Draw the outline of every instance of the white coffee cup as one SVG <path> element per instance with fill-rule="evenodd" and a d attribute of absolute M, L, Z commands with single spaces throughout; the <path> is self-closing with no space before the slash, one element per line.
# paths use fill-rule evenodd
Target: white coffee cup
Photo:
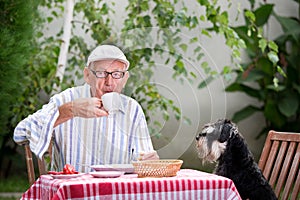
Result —
<path fill-rule="evenodd" d="M 109 114 L 112 114 L 118 112 L 120 107 L 121 99 L 120 94 L 116 92 L 109 92 L 111 93 L 107 93 L 103 95 L 102 94 L 101 100 L 102 98 L 102 103 L 105 110 L 108 111 Z"/>

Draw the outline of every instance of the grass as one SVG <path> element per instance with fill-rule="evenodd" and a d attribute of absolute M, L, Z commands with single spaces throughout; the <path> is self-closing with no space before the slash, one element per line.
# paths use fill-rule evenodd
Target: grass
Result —
<path fill-rule="evenodd" d="M 16 198 L 14 197 L 0 197 L 0 200 L 16 200 Z"/>
<path fill-rule="evenodd" d="M 24 177 L 15 175 L 6 179 L 0 179 L 0 192 L 25 192 L 29 187 L 29 185 L 27 177 Z"/>
<path fill-rule="evenodd" d="M 22 176 L 14 175 L 7 178 L 1 178 L 0 181 L 0 200 L 15 200 L 20 198 L 18 197 L 8 195 L 4 196 L 3 193 L 24 193 L 29 187 L 29 185 L 28 180 L 26 176 Z M 2 196 L 1 194 L 2 192 Z"/>
<path fill-rule="evenodd" d="M 20 198 L 12 197 L 1 197 L 0 195 L 0 200 L 15 200 Z"/>

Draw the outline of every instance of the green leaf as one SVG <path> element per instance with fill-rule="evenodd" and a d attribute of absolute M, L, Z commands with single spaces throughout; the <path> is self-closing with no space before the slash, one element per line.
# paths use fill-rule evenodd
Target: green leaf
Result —
<path fill-rule="evenodd" d="M 196 78 L 197 78 L 197 75 L 193 72 L 191 72 L 189 73 L 191 77 Z"/>
<path fill-rule="evenodd" d="M 300 85 L 298 85 L 295 83 L 293 83 L 293 88 L 297 90 L 295 91 L 299 92 L 297 93 L 300 94 Z"/>
<path fill-rule="evenodd" d="M 211 69 L 208 64 L 209 63 L 205 61 L 201 63 L 201 67 L 204 71 L 207 75 L 211 70 Z"/>
<path fill-rule="evenodd" d="M 299 32 L 299 28 L 300 26 L 298 21 L 293 19 L 294 18 L 286 17 L 279 16 L 276 14 L 274 14 L 275 17 L 280 24 L 284 32 L 287 32 L 293 30 L 298 30 Z"/>
<path fill-rule="evenodd" d="M 247 32 L 247 37 L 251 38 L 252 34 L 252 33 L 250 29 L 248 29 Z"/>
<path fill-rule="evenodd" d="M 286 74 L 281 67 L 277 65 L 277 70 L 280 74 L 286 78 L 287 78 L 287 75 Z"/>
<path fill-rule="evenodd" d="M 266 74 L 262 71 L 258 69 L 252 69 L 250 72 L 249 70 L 244 72 L 245 73 L 240 73 L 240 74 L 237 79 L 238 84 L 239 83 L 248 82 L 254 82 L 260 80 L 264 78 Z"/>
<path fill-rule="evenodd" d="M 248 10 L 245 11 L 245 16 L 252 22 L 256 21 L 255 20 L 255 15 L 252 11 Z"/>
<path fill-rule="evenodd" d="M 198 42 L 198 38 L 196 37 L 194 37 L 190 39 L 189 42 L 192 43 Z"/>
<path fill-rule="evenodd" d="M 277 44 L 273 41 L 269 41 L 268 46 L 269 48 L 277 53 L 278 53 L 278 48 Z"/>
<path fill-rule="evenodd" d="M 201 32 L 201 34 L 205 35 L 209 37 L 211 37 L 210 33 L 205 29 L 202 29 Z"/>
<path fill-rule="evenodd" d="M 262 27 L 258 27 L 257 32 L 257 36 L 258 38 L 262 38 L 263 36 L 263 28 Z"/>
<path fill-rule="evenodd" d="M 213 76 L 210 76 L 206 78 L 206 79 L 199 83 L 201 84 L 198 85 L 198 89 L 203 89 L 204 88 L 215 79 L 214 78 Z"/>
<path fill-rule="evenodd" d="M 267 85 L 266 88 L 274 91 L 279 92 L 284 90 L 287 88 L 283 85 L 278 85 L 278 84 L 275 80 L 277 79 L 274 79 L 273 84 L 271 85 Z"/>
<path fill-rule="evenodd" d="M 273 6 L 275 5 L 272 4 L 266 4 L 261 6 L 256 10 L 254 11 L 256 22 L 255 20 L 255 24 L 259 27 L 262 26 L 266 23 L 267 23 L 268 20 L 273 10 Z"/>
<path fill-rule="evenodd" d="M 205 15 L 201 15 L 200 18 L 201 21 L 206 21 L 206 16 Z"/>
<path fill-rule="evenodd" d="M 252 88 L 243 84 L 234 83 L 230 85 L 224 90 L 227 92 L 234 92 L 238 91 L 243 92 L 252 97 L 256 98 L 260 100 L 262 97 L 261 92 L 260 94 L 261 90 Z"/>
<path fill-rule="evenodd" d="M 298 96 L 293 93 L 288 93 L 281 98 L 279 102 L 278 107 L 281 113 L 287 117 L 290 117 L 296 114 L 297 111 L 299 106 L 299 102 L 297 97 Z"/>
<path fill-rule="evenodd" d="M 224 24 L 222 25 L 227 25 L 228 23 L 228 13 L 227 12 L 223 12 L 219 15 L 218 19 L 219 23 Z"/>
<path fill-rule="evenodd" d="M 250 57 L 255 56 L 256 56 L 257 49 L 257 45 L 256 38 L 254 37 L 250 37 L 247 35 L 248 29 L 248 27 L 244 26 L 241 26 L 233 28 L 238 35 L 244 42 L 247 48 L 247 52 L 248 52 Z"/>
<path fill-rule="evenodd" d="M 277 102 L 272 99 L 267 99 L 266 104 L 265 102 L 264 114 L 265 118 L 271 122 L 272 123 L 276 125 L 277 127 L 274 128 L 280 128 L 285 122 L 285 118 L 279 111 L 277 107 Z"/>
<path fill-rule="evenodd" d="M 192 123 L 190 119 L 184 116 L 183 118 L 183 122 L 188 125 L 192 125 Z"/>
<path fill-rule="evenodd" d="M 248 118 L 250 116 L 256 112 L 261 111 L 261 108 L 250 105 L 245 107 L 239 111 L 235 113 L 232 119 L 232 121 L 238 122 L 243 120 L 244 119 Z"/>
<path fill-rule="evenodd" d="M 231 92 L 242 91 L 241 85 L 235 82 L 230 85 L 226 87 L 225 91 L 227 92 Z"/>
<path fill-rule="evenodd" d="M 267 40 L 263 38 L 259 40 L 259 48 L 260 48 L 262 52 L 264 52 L 267 45 Z"/>
<path fill-rule="evenodd" d="M 274 77 L 273 79 L 273 83 L 275 88 L 278 88 L 278 83 L 279 81 L 277 77 Z"/>
<path fill-rule="evenodd" d="M 197 61 L 201 60 L 205 55 L 204 53 L 199 53 L 196 58 L 197 58 Z"/>
<path fill-rule="evenodd" d="M 51 23 L 53 21 L 53 17 L 47 17 L 48 24 L 49 23 Z"/>
<path fill-rule="evenodd" d="M 256 63 L 256 68 L 262 71 L 264 75 L 264 76 L 273 77 L 274 73 L 274 72 L 273 68 L 274 69 L 273 65 L 270 60 L 265 57 L 262 57 L 258 58 L 258 59 Z"/>
<path fill-rule="evenodd" d="M 205 5 L 210 5 L 210 2 L 207 0 L 199 0 L 197 1 L 201 4 L 200 5 L 204 6 Z"/>
<path fill-rule="evenodd" d="M 179 61 L 176 61 L 176 65 L 173 66 L 173 68 L 178 74 L 182 74 L 186 75 L 187 74 L 186 70 L 184 66 L 184 64 L 181 60 L 177 60 Z"/>
<path fill-rule="evenodd" d="M 240 60 L 240 56 L 241 58 L 240 53 L 241 53 L 240 50 L 236 49 L 235 48 L 232 52 L 232 56 L 235 58 Z"/>
<path fill-rule="evenodd" d="M 232 72 L 232 70 L 230 66 L 224 66 L 222 72 L 222 74 L 228 74 Z"/>
<path fill-rule="evenodd" d="M 181 44 L 179 45 L 181 49 L 185 52 L 186 52 L 188 47 L 187 44 Z"/>
<path fill-rule="evenodd" d="M 267 54 L 268 56 L 268 57 L 273 64 L 275 65 L 279 60 L 279 59 L 276 52 L 272 51 L 271 51 Z"/>

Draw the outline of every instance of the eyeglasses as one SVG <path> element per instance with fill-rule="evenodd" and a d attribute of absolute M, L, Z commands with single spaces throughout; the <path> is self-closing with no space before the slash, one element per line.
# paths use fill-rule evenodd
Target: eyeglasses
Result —
<path fill-rule="evenodd" d="M 124 77 L 125 71 L 115 71 L 111 72 L 103 71 L 95 71 L 90 69 L 91 72 L 98 78 L 105 78 L 109 75 L 113 76 L 111 77 L 115 79 L 120 79 Z"/>

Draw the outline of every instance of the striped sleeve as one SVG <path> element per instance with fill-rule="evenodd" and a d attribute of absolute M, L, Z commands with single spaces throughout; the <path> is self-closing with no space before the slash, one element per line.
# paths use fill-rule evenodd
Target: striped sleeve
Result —
<path fill-rule="evenodd" d="M 57 103 L 51 98 L 50 102 L 42 107 L 42 108 L 35 113 L 29 116 L 20 122 L 17 126 L 14 131 L 14 141 L 19 144 L 26 141 L 29 141 L 31 151 L 41 158 L 48 148 L 51 138 L 53 131 L 54 124 L 59 115 Z"/>

